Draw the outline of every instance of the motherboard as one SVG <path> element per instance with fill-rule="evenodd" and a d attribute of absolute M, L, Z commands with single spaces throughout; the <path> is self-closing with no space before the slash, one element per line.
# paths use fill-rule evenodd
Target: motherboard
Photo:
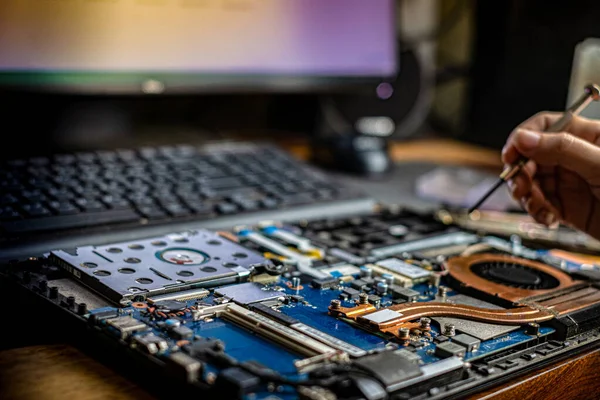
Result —
<path fill-rule="evenodd" d="M 563 249 L 559 243 L 529 241 L 518 235 L 496 235 L 456 223 L 443 213 L 425 214 L 391 206 L 371 214 L 345 218 L 287 222 L 263 221 L 217 233 L 201 229 L 127 242 L 52 251 L 40 257 L 14 262 L 1 271 L 5 278 L 80 322 L 89 335 L 116 344 L 125 363 L 147 362 L 155 368 L 156 379 L 177 382 L 191 390 L 232 399 L 423 399 L 456 398 L 594 345 L 599 341 L 600 311 L 599 269 L 592 256 Z"/>

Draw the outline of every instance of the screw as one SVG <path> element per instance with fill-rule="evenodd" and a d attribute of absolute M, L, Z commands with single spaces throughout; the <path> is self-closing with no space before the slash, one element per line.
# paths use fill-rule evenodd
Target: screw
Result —
<path fill-rule="evenodd" d="M 368 295 L 365 293 L 360 293 L 359 296 L 359 304 L 368 304 Z"/>
<path fill-rule="evenodd" d="M 448 292 L 448 287 L 442 286 L 441 285 L 438 289 L 438 296 L 442 297 L 446 297 L 446 296 Z"/>
<path fill-rule="evenodd" d="M 330 305 L 331 308 L 334 309 L 339 309 L 341 306 L 341 302 L 340 300 L 334 299 L 335 300 L 331 300 Z"/>
<path fill-rule="evenodd" d="M 300 286 L 300 278 L 296 277 L 293 277 L 292 280 L 292 287 L 297 288 Z"/>
<path fill-rule="evenodd" d="M 404 340 L 410 340 L 410 332 L 409 328 L 404 327 L 399 329 L 399 339 Z"/>
<path fill-rule="evenodd" d="M 444 328 L 444 335 L 449 337 L 454 336 L 455 336 L 456 333 L 454 324 L 446 324 Z"/>
<path fill-rule="evenodd" d="M 431 319 L 426 317 L 424 317 L 420 319 L 420 328 L 424 330 L 429 330 L 430 328 Z"/>

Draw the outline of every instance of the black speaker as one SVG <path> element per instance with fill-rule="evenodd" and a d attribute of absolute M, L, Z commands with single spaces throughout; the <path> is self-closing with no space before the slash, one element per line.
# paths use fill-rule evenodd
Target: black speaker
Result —
<path fill-rule="evenodd" d="M 389 140 L 407 138 L 417 133 L 427 115 L 430 103 L 429 75 L 422 66 L 425 65 L 409 47 L 402 51 L 399 58 L 400 72 L 396 77 L 369 85 L 356 86 L 351 90 L 321 96 L 318 128 L 313 143 L 313 161 L 325 167 L 368 176 L 384 175 L 392 169 L 393 163 L 389 154 Z"/>
<path fill-rule="evenodd" d="M 319 133 L 326 134 L 330 132 L 347 132 L 385 137 L 406 138 L 415 134 L 424 120 L 419 113 L 426 94 L 423 72 L 422 63 L 412 49 L 406 49 L 399 54 L 399 73 L 393 78 L 364 85 L 358 85 L 350 90 L 321 96 L 321 129 Z M 426 107 L 430 106 L 427 101 Z"/>

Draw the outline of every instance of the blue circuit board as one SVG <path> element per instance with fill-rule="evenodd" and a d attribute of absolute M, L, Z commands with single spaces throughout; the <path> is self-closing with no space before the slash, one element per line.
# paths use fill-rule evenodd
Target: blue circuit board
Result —
<path fill-rule="evenodd" d="M 283 313 L 292 317 L 327 334 L 367 351 L 382 349 L 388 346 L 402 347 L 390 337 L 366 331 L 347 322 L 330 316 L 327 310 L 332 299 L 338 299 L 344 287 L 349 285 L 344 284 L 334 289 L 316 289 L 308 285 L 299 290 L 291 288 L 287 280 L 282 278 L 276 283 L 267 286 L 279 289 L 283 293 L 302 296 L 304 300 L 283 305 L 278 309 Z M 297 373 L 294 365 L 295 361 L 304 357 L 231 322 L 219 318 L 209 319 L 205 321 L 193 321 L 189 315 L 179 317 L 185 326 L 193 330 L 195 336 L 220 340 L 225 343 L 225 352 L 239 361 L 256 361 L 292 379 L 302 379 L 303 375 Z M 517 345 L 537 340 L 555 331 L 551 327 L 542 326 L 537 339 L 524 333 L 522 329 L 482 342 L 478 350 L 465 355 L 466 361 L 488 356 Z M 169 336 L 167 330 L 160 326 L 159 321 L 145 314 L 143 310 L 130 307 L 120 311 L 148 324 L 154 334 L 163 338 L 169 343 L 169 348 L 164 355 L 168 355 L 170 350 L 177 350 L 177 342 Z M 439 334 L 440 328 L 432 322 L 431 336 L 420 338 L 424 346 L 414 351 L 421 359 L 421 364 L 428 364 L 441 360 L 436 354 L 433 339 Z M 431 301 L 434 297 L 428 284 L 418 284 L 412 288 L 421 293 L 417 301 Z M 296 398 L 297 393 L 288 387 L 279 387 L 277 394 L 280 398 Z M 263 392 L 253 394 L 252 399 L 266 398 L 274 393 L 264 388 Z M 392 302 L 390 296 L 382 296 L 381 307 L 391 306 Z M 219 370 L 208 365 L 203 374 L 217 374 Z M 214 297 L 203 298 L 203 302 L 210 304 Z M 350 301 L 343 301 L 344 305 L 350 307 L 355 304 Z M 188 306 L 193 306 L 196 301 L 187 301 Z M 91 312 L 107 311 L 105 309 L 98 309 Z"/>
<path fill-rule="evenodd" d="M 357 256 L 343 261 L 335 258 L 348 256 L 338 251 L 333 259 L 328 259 L 327 270 L 331 276 L 330 283 L 323 288 L 314 287 L 311 283 L 312 277 L 303 273 L 299 268 L 276 278 L 269 278 L 261 289 L 276 294 L 267 300 L 255 300 L 272 311 L 281 313 L 314 329 L 327 336 L 344 342 L 367 353 L 397 349 L 411 352 L 422 367 L 437 362 L 448 356 L 436 342 L 453 341 L 453 337 L 440 337 L 442 329 L 434 319 L 425 332 L 412 328 L 409 339 L 401 340 L 392 334 L 379 331 L 376 324 L 371 325 L 348 318 L 330 315 L 329 308 L 333 300 L 339 300 L 342 307 L 350 308 L 357 306 L 358 290 L 350 296 L 353 281 L 359 279 L 371 279 L 369 285 L 355 286 L 371 296 L 378 295 L 375 307 L 381 310 L 402 302 L 405 297 L 399 296 L 398 287 L 410 282 L 410 288 L 419 294 L 410 293 L 410 300 L 420 302 L 439 301 L 438 288 L 441 284 L 449 291 L 444 295 L 450 300 L 454 295 L 462 294 L 452 290 L 442 267 L 433 268 L 432 264 L 412 264 L 417 273 L 408 280 L 402 280 L 402 273 L 392 277 L 390 285 L 402 283 L 388 293 L 381 289 L 383 274 L 376 279 L 361 277 L 370 264 Z M 264 331 L 248 329 L 248 325 L 256 326 L 256 319 L 251 323 L 244 319 L 249 311 L 253 313 L 253 301 L 245 303 L 235 297 L 235 287 L 226 293 L 233 293 L 233 300 L 216 288 L 212 288 L 208 297 L 186 301 L 187 310 L 205 306 L 223 305 L 224 309 L 228 301 L 238 302 L 237 317 L 224 310 L 226 314 L 210 313 L 195 320 L 189 310 L 174 317 L 179 323 L 192 330 L 194 336 L 188 340 L 175 340 L 171 332 L 164 322 L 167 316 L 158 317 L 155 312 L 143 307 L 128 307 L 120 310 L 120 315 L 127 314 L 149 326 L 149 330 L 132 335 L 146 335 L 150 332 L 163 339 L 169 345 L 156 356 L 167 358 L 172 352 L 189 351 L 185 346 L 205 339 L 220 340 L 224 345 L 224 353 L 239 363 L 252 361 L 277 372 L 289 382 L 268 388 L 265 384 L 248 398 L 254 400 L 263 399 L 275 395 L 279 398 L 297 398 L 298 393 L 292 389 L 290 381 L 307 379 L 309 375 L 304 371 L 298 372 L 297 361 L 308 358 L 299 352 L 301 347 L 273 342 Z M 475 362 L 514 347 L 524 348 L 536 345 L 556 331 L 547 324 L 541 323 L 537 334 L 527 334 L 524 327 L 503 329 L 496 326 L 495 336 L 477 343 L 479 347 L 461 356 L 464 361 Z M 210 383 L 220 376 L 222 368 L 203 359 L 204 365 L 201 380 Z M 499 238 L 487 237 L 488 242 L 499 249 L 510 249 L 511 243 Z M 286 245 L 282 252 L 291 257 L 309 257 L 295 247 Z M 521 252 L 530 259 L 538 259 L 549 254 L 521 247 Z M 320 336 L 321 343 L 336 349 L 329 339 Z M 411 265 L 402 264 L 403 273 L 412 274 Z M 276 321 L 278 316 L 266 312 L 264 318 Z M 425 279 L 419 279 L 418 270 L 421 266 L 425 271 Z M 251 231 L 244 230 L 239 234 L 243 237 L 253 235 Z M 579 268 L 578 264 L 566 263 L 567 269 Z M 264 243 L 265 237 L 253 237 L 258 244 Z M 264 252 L 263 248 L 254 246 L 253 251 Z M 300 286 L 296 286 L 293 279 L 301 279 Z M 345 356 L 355 357 L 350 350 Z M 239 307 L 249 308 L 240 313 Z M 291 237 L 292 241 L 306 239 Z M 346 271 L 359 271 L 351 275 Z M 296 232 L 290 228 L 288 235 Z M 293 323 L 281 325 L 294 327 Z"/>

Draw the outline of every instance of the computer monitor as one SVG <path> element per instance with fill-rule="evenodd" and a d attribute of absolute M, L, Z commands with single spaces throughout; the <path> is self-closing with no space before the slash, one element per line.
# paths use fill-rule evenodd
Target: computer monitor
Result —
<path fill-rule="evenodd" d="M 229 91 L 249 89 L 284 91 L 312 89 L 318 86 L 394 77 L 398 70 L 395 43 L 394 0 L 1 0 L 0 5 L 0 85 L 74 93 L 171 93 Z"/>

